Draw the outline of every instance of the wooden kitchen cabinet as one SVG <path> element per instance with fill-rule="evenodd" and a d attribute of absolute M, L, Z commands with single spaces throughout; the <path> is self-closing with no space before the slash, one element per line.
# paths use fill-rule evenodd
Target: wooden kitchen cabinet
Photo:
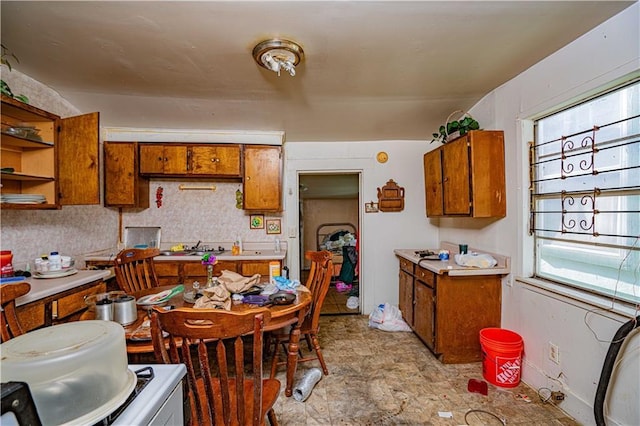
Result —
<path fill-rule="evenodd" d="M 141 143 L 139 146 L 140 162 L 139 167 L 139 173 L 145 175 L 182 175 L 187 174 L 189 170 L 188 159 L 188 146 L 175 144 L 153 144 Z"/>
<path fill-rule="evenodd" d="M 244 145 L 244 152 L 243 198 L 243 209 L 249 211 L 273 211 L 277 212 L 282 211 L 282 146 L 254 145 Z"/>
<path fill-rule="evenodd" d="M 499 275 L 450 276 L 446 274 L 436 274 L 399 256 L 400 265 L 399 280 L 399 307 L 406 322 L 429 349 L 444 363 L 468 363 L 482 360 L 479 339 L 479 330 L 488 327 L 501 327 L 501 279 Z"/>
<path fill-rule="evenodd" d="M 155 266 L 160 285 L 191 284 L 195 281 L 199 281 L 202 286 L 207 282 L 207 273 L 206 266 L 202 265 L 200 261 L 158 260 L 156 257 Z M 219 260 L 214 266 L 214 276 L 220 276 L 223 270 L 227 270 L 238 273 L 244 276 L 249 277 L 257 273 L 265 277 L 269 277 L 269 263 L 274 260 Z"/>
<path fill-rule="evenodd" d="M 191 147 L 191 171 L 193 175 L 213 175 L 221 177 L 234 177 L 239 178 L 241 175 L 241 152 L 240 145 L 199 145 Z"/>
<path fill-rule="evenodd" d="M 23 329 L 26 332 L 42 327 L 54 325 L 78 320 L 82 313 L 88 309 L 85 299 L 87 296 L 106 292 L 106 283 L 100 279 L 96 281 L 82 285 L 72 289 L 20 306 L 16 308 L 18 318 Z"/>
<path fill-rule="evenodd" d="M 2 209 L 58 209 L 61 205 L 99 204 L 98 130 L 99 114 L 95 113 L 63 119 L 56 115 L 7 97 L 3 95 L 1 112 L 2 130 L 0 140 L 2 176 L 2 195 L 43 195 L 46 201 L 42 203 L 2 203 Z M 16 133 L 15 128 L 33 127 L 39 130 L 38 134 L 28 135 Z"/>
<path fill-rule="evenodd" d="M 138 174 L 138 142 L 110 142 L 104 141 L 104 207 L 115 207 L 138 208 L 145 209 L 149 207 L 149 180 Z"/>
<path fill-rule="evenodd" d="M 400 263 L 399 280 L 399 308 L 405 321 L 410 327 L 414 328 L 414 264 L 406 259 L 399 258 Z"/>
<path fill-rule="evenodd" d="M 485 131 L 477 130 L 455 139 L 424 155 L 424 171 L 426 207 L 427 217 L 455 216 L 464 217 L 504 217 L 506 212 L 505 162 L 504 157 L 504 137 L 502 131 Z"/>
<path fill-rule="evenodd" d="M 230 178 L 241 179 L 241 146 L 236 144 L 188 144 L 166 143 L 158 144 L 140 143 L 139 148 L 140 159 L 139 174 L 159 177 L 168 176 Z"/>

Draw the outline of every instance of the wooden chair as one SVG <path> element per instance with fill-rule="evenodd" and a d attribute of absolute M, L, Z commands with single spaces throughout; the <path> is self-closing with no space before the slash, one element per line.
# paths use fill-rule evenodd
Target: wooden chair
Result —
<path fill-rule="evenodd" d="M 24 295 L 30 291 L 30 284 L 26 282 L 19 282 L 0 285 L 0 298 L 2 310 L 0 313 L 1 341 L 2 343 L 14 337 L 24 334 L 24 332 L 19 322 L 16 311 L 15 299 Z"/>
<path fill-rule="evenodd" d="M 186 364 L 190 406 L 190 425 L 263 425 L 266 414 L 271 425 L 278 425 L 273 407 L 280 393 L 280 381 L 275 379 L 263 379 L 263 330 L 272 317 L 267 308 L 259 311 L 233 312 L 213 309 L 180 308 L 168 311 L 155 307 L 151 317 L 152 337 L 157 363 L 182 363 Z M 164 342 L 163 331 L 168 333 L 168 350 Z M 245 344 L 252 347 L 250 363 L 249 352 L 245 353 Z"/>
<path fill-rule="evenodd" d="M 322 307 L 329 288 L 333 272 L 332 253 L 326 251 L 306 251 L 305 258 L 311 261 L 310 272 L 305 285 L 312 293 L 312 305 L 309 313 L 300 327 L 300 335 L 305 338 L 310 354 L 305 356 L 300 352 L 298 362 L 304 362 L 314 360 L 318 360 L 325 375 L 328 375 L 328 370 L 324 360 L 318 338 L 319 324 L 319 320 Z M 275 377 L 278 365 L 285 365 L 286 361 L 279 361 L 278 356 L 280 346 L 284 349 L 286 355 L 289 336 L 287 329 L 275 331 L 271 334 L 270 339 L 275 341 L 271 369 L 271 378 Z"/>
<path fill-rule="evenodd" d="M 123 250 L 118 253 L 114 261 L 116 280 L 120 289 L 126 293 L 130 293 L 158 286 L 158 280 L 154 265 L 153 258 L 160 253 L 159 249 L 137 249 L 133 248 Z"/>

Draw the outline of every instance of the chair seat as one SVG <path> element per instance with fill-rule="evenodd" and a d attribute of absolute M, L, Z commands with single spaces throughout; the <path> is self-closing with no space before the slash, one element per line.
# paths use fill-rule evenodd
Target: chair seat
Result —
<path fill-rule="evenodd" d="M 263 406 L 260 418 L 264 419 L 268 411 L 271 410 L 279 395 L 281 384 L 279 380 L 275 379 L 263 379 Z M 244 393 L 244 406 L 247 413 L 247 421 L 244 425 L 250 425 L 254 410 L 253 397 L 253 380 L 245 380 Z M 215 399 L 214 402 L 216 417 L 214 424 L 221 425 L 225 424 L 222 414 L 223 410 L 222 394 L 220 384 L 220 380 L 216 379 L 213 383 Z M 192 404 L 191 421 L 192 426 L 199 425 L 196 413 L 194 409 L 194 404 Z M 196 385 L 200 394 L 204 395 L 204 380 L 198 379 Z M 229 386 L 232 395 L 235 395 L 236 389 L 236 380 L 231 378 Z M 237 412 L 237 402 L 233 397 L 230 403 L 231 409 L 234 414 Z M 240 426 L 235 415 L 230 424 Z M 205 424 L 212 424 L 210 419 L 205 419 Z"/>

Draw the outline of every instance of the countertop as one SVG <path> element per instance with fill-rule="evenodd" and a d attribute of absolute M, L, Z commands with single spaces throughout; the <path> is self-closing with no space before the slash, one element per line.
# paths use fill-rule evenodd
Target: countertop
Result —
<path fill-rule="evenodd" d="M 279 252 L 275 252 L 274 244 L 270 242 L 264 243 L 245 243 L 243 247 L 243 252 L 238 255 L 232 255 L 230 250 L 226 250 L 223 254 L 215 255 L 218 260 L 236 261 L 243 260 L 284 260 L 287 252 L 285 243 Z M 112 261 L 118 252 L 117 248 L 113 248 L 85 254 L 84 257 L 85 261 Z M 198 255 L 161 255 L 154 258 L 155 262 L 168 261 L 200 261 L 202 256 Z M 217 247 L 222 244 L 210 243 L 209 247 Z M 165 248 L 163 243 L 161 250 L 169 251 L 169 246 Z M 230 247 L 228 244 L 223 247 Z"/>
<path fill-rule="evenodd" d="M 419 257 L 415 252 L 425 248 L 415 249 L 393 249 L 396 256 L 406 259 L 426 269 L 438 274 L 447 274 L 451 276 L 493 275 L 505 275 L 510 273 L 510 257 L 481 250 L 469 246 L 468 253 L 488 254 L 495 258 L 498 263 L 495 267 L 489 268 L 465 267 L 455 263 L 454 256 L 458 251 L 458 245 L 450 242 L 442 242 L 440 248 L 431 248 L 430 250 L 438 253 L 439 250 L 444 249 L 449 250 L 450 254 L 449 260 L 445 261 L 439 260 L 426 260 Z"/>
<path fill-rule="evenodd" d="M 103 280 L 110 275 L 110 271 L 106 270 L 79 270 L 76 274 L 65 277 L 45 279 L 31 277 L 24 280 L 31 285 L 30 291 L 25 295 L 16 299 L 16 306 L 23 305 L 79 286 L 99 280 Z"/>

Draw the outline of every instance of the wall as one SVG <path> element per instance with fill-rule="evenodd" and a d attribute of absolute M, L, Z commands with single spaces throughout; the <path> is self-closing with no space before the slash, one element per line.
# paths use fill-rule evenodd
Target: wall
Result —
<path fill-rule="evenodd" d="M 249 229 L 249 216 L 242 210 L 236 208 L 236 190 L 241 188 L 241 184 L 216 182 L 216 191 L 179 191 L 178 185 L 185 182 L 152 180 L 150 190 L 150 208 L 143 210 L 123 210 L 121 226 L 162 226 L 162 242 L 195 243 L 199 240 L 213 242 L 232 242 L 239 236 L 245 241 L 258 242 L 274 240 L 282 235 L 267 235 L 265 229 Z M 37 211 L 33 210 L 1 210 L 1 246 L 3 250 L 12 250 L 14 254 L 14 267 L 23 268 L 25 262 L 55 250 L 74 256 L 82 266 L 83 254 L 104 249 L 115 249 L 118 243 L 119 217 L 118 209 L 95 206 L 65 206 L 58 210 Z M 64 117 L 87 113 L 79 111 L 64 100 L 56 92 L 16 70 L 9 72 L 3 67 L 3 78 L 9 85 L 14 93 L 25 94 L 30 100 L 32 105 Z M 163 187 L 163 202 L 160 208 L 155 205 L 157 187 Z M 101 180 L 102 178 L 102 145 L 100 151 Z M 267 215 L 265 219 L 280 217 Z"/>
<path fill-rule="evenodd" d="M 465 241 L 472 245 L 494 250 L 512 256 L 512 266 L 518 276 L 528 276 L 531 271 L 531 241 L 527 234 L 527 143 L 532 137 L 531 118 L 597 90 L 606 84 L 640 69 L 639 7 L 637 3 L 492 92 L 470 110 L 473 115 L 485 128 L 505 129 L 507 174 L 507 217 L 496 222 L 481 222 L 476 226 L 464 221 L 445 220 L 440 222 L 440 233 L 443 240 Z M 611 338 L 628 316 L 606 312 L 607 303 L 591 298 L 585 304 L 586 294 L 565 297 L 556 291 L 517 280 L 512 287 L 503 285 L 503 326 L 521 334 L 526 344 L 522 379 L 535 388 L 546 387 L 563 390 L 568 398 L 560 407 L 583 424 L 594 424 L 593 403 L 603 361 Z M 639 360 L 640 333 L 636 332 L 621 354 L 618 369 L 610 386 L 607 404 L 609 418 L 608 425 L 640 425 Z M 558 344 L 560 351 L 560 365 L 553 364 L 547 357 L 549 341 Z M 626 315 L 639 315 L 633 308 Z M 468 233 L 470 226 L 476 232 Z"/>
<path fill-rule="evenodd" d="M 360 267 L 359 271 L 361 312 L 368 315 L 374 306 L 386 302 L 398 304 L 398 262 L 393 252 L 395 248 L 432 248 L 437 246 L 439 241 L 438 228 L 427 220 L 425 213 L 423 166 L 423 154 L 436 146 L 424 141 L 393 141 L 368 142 L 285 142 L 285 223 L 299 224 L 298 201 L 298 172 L 308 173 L 334 171 L 361 173 L 360 202 L 360 240 L 359 253 Z M 405 209 L 400 212 L 364 213 L 364 203 L 377 202 L 377 189 L 385 185 L 392 178 L 398 185 L 405 188 Z M 296 239 L 297 229 L 294 225 L 284 231 L 289 242 L 288 265 L 292 274 L 296 274 L 300 256 Z M 388 152 L 389 159 L 384 165 L 377 162 L 375 158 L 378 151 Z"/>

